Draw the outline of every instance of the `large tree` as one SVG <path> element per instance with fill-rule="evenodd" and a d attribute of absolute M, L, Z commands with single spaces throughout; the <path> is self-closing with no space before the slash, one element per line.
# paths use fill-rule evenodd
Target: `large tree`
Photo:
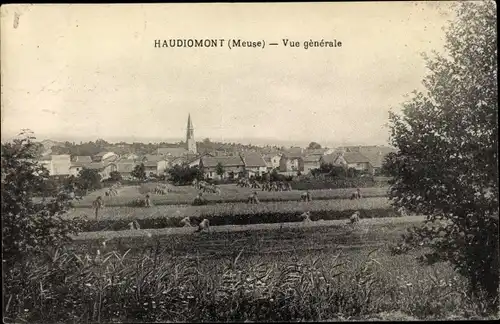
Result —
<path fill-rule="evenodd" d="M 385 167 L 394 177 L 390 194 L 394 205 L 428 217 L 424 225 L 412 229 L 405 237 L 405 244 L 399 247 L 400 251 L 422 244 L 429 246 L 432 252 L 426 255 L 426 261 L 449 261 L 464 275 L 469 278 L 471 291 L 476 294 L 480 291 L 487 292 L 490 301 L 498 300 L 499 275 L 498 250 L 498 151 L 497 146 L 498 128 L 497 123 L 498 99 L 497 92 L 496 7 L 493 2 L 466 2 L 456 5 L 456 20 L 452 21 L 446 33 L 446 53 L 425 57 L 429 73 L 423 81 L 426 91 L 415 92 L 411 99 L 403 104 L 402 114 L 390 113 L 391 142 L 400 152 L 388 156 Z"/>

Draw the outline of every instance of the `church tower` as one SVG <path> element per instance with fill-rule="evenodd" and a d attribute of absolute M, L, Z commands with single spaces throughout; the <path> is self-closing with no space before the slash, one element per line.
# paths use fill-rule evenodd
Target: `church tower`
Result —
<path fill-rule="evenodd" d="M 194 138 L 194 129 L 191 121 L 190 114 L 188 116 L 187 130 L 186 141 L 187 149 L 189 152 L 190 153 L 196 154 L 197 152 L 196 146 L 196 142 Z"/>

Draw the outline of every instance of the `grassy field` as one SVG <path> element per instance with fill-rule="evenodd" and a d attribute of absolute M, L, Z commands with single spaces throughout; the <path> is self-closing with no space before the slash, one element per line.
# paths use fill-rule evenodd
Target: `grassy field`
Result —
<path fill-rule="evenodd" d="M 28 274 L 8 273 L 10 286 L 3 292 L 9 303 L 5 315 L 8 322 L 61 322 L 80 323 L 103 322 L 176 322 L 319 321 L 377 320 L 479 319 L 485 316 L 484 309 L 467 295 L 466 282 L 447 264 L 424 266 L 417 263 L 415 258 L 425 250 L 415 251 L 407 255 L 392 256 L 388 249 L 408 227 L 421 221 L 423 217 L 401 217 L 395 218 L 364 219 L 356 226 L 346 225 L 345 221 L 328 221 L 309 224 L 261 224 L 241 226 L 217 226 L 207 233 L 193 233 L 193 228 L 82 233 L 64 251 L 52 253 L 47 261 L 36 260 L 29 266 Z"/>
<path fill-rule="evenodd" d="M 80 208 L 91 207 L 93 202 L 98 196 L 102 196 L 106 206 L 111 207 L 127 206 L 133 200 L 139 198 L 144 198 L 146 193 L 150 193 L 152 203 L 155 205 L 176 205 L 191 204 L 199 191 L 190 186 L 171 186 L 172 192 L 162 195 L 158 195 L 151 192 L 158 185 L 155 183 L 147 183 L 140 186 L 125 186 L 119 189 L 119 196 L 109 197 L 104 196 L 105 188 L 91 193 L 80 200 L 73 203 L 75 207 Z M 258 189 L 244 188 L 238 187 L 232 183 L 225 185 L 220 185 L 221 195 L 210 193 L 205 193 L 204 196 L 210 204 L 242 202 L 246 202 L 249 196 L 253 191 L 257 191 L 260 201 L 296 201 L 300 200 L 300 196 L 303 191 L 297 190 L 278 192 L 269 192 Z M 312 190 L 310 191 L 314 200 L 343 199 L 349 198 L 352 193 L 355 189 L 327 189 L 323 190 Z M 387 188 L 360 188 L 364 197 L 384 197 L 387 193 Z"/>
<path fill-rule="evenodd" d="M 458 319 L 469 318 L 480 313 L 466 293 L 464 280 L 445 264 L 423 267 L 415 261 L 416 254 L 392 257 L 383 249 L 364 249 L 316 251 L 307 253 L 237 254 L 220 258 L 203 258 L 189 253 L 186 258 L 166 253 L 136 254 L 102 250 L 102 262 L 86 261 L 83 255 L 63 253 L 54 258 L 54 268 L 68 275 L 59 275 L 59 280 L 54 281 L 51 274 L 39 270 L 36 275 L 25 278 L 15 276 L 21 291 L 6 291 L 6 298 L 16 292 L 17 296 L 5 316 L 15 322 L 69 322 L 79 323 L 102 322 L 207 322 L 283 321 L 383 320 Z M 29 295 L 39 296 L 35 302 L 25 297 Z M 56 291 L 60 297 L 57 301 L 50 298 Z M 44 294 L 38 294 L 40 287 L 44 288 Z"/>
<path fill-rule="evenodd" d="M 94 211 L 89 208 L 75 208 L 64 217 L 71 218 L 82 216 L 88 219 L 84 225 L 84 231 L 111 230 L 125 230 L 129 222 L 136 220 L 142 228 L 160 228 L 181 226 L 180 220 L 188 215 L 195 224 L 205 218 L 209 220 L 211 225 L 237 225 L 267 223 L 298 222 L 302 221 L 301 214 L 306 211 L 311 212 L 311 220 L 331 220 L 346 219 L 350 217 L 354 211 L 359 211 L 362 218 L 397 217 L 402 215 L 393 210 L 386 198 L 365 198 L 360 200 L 320 200 L 309 202 L 297 202 L 293 201 L 283 202 L 269 202 L 258 204 L 233 203 L 199 206 L 156 206 L 148 208 L 128 207 L 110 207 L 100 210 L 99 220 L 95 221 Z"/>
<path fill-rule="evenodd" d="M 82 254 L 74 264 L 70 255 L 59 256 L 60 268 L 71 265 L 77 269 L 78 281 L 65 282 L 64 297 L 73 306 L 57 303 L 34 304 L 25 312 L 20 312 L 24 320 L 44 318 L 81 322 L 207 321 L 291 321 L 460 319 L 480 316 L 481 310 L 474 306 L 466 291 L 465 281 L 446 264 L 422 267 L 415 259 L 423 250 L 407 255 L 391 256 L 387 248 L 406 228 L 422 218 L 400 218 L 391 220 L 363 220 L 359 227 L 350 229 L 340 224 L 316 227 L 285 227 L 280 230 L 267 228 L 240 231 L 220 228 L 212 233 L 188 234 L 154 232 L 152 238 L 143 235 L 109 238 L 104 247 L 101 238 L 109 233 L 85 233 L 75 241 L 72 247 L 73 253 L 89 253 L 92 260 L 99 248 L 102 261 L 86 261 Z M 44 282 L 50 278 L 31 277 L 22 283 L 34 291 L 42 285 L 48 289 L 60 289 Z"/>
<path fill-rule="evenodd" d="M 167 217 L 183 217 L 187 216 L 196 217 L 232 215 L 237 215 L 263 213 L 285 213 L 311 211 L 320 211 L 325 210 L 330 211 L 382 209 L 391 208 L 387 198 L 381 197 L 379 198 L 366 198 L 358 200 L 352 200 L 346 199 L 303 202 L 288 201 L 286 202 L 267 202 L 258 204 L 236 203 L 230 203 L 214 205 L 194 206 L 188 206 L 184 205 L 176 206 L 131 207 L 106 207 L 101 210 L 99 214 L 99 218 L 104 219 L 109 219 L 132 218 L 137 219 Z M 94 212 L 92 208 L 74 208 L 67 213 L 65 217 L 70 218 L 81 215 L 85 215 L 90 218 L 94 218 Z"/>

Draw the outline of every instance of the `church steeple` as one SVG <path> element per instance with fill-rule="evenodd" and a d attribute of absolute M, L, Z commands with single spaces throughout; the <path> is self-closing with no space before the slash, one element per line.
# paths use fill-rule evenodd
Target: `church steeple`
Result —
<path fill-rule="evenodd" d="M 197 154 L 196 146 L 196 143 L 194 139 L 194 128 L 191 120 L 190 113 L 188 116 L 187 129 L 186 140 L 187 150 L 191 153 Z"/>
<path fill-rule="evenodd" d="M 190 114 L 188 114 L 188 121 L 187 128 L 188 130 L 192 130 L 194 129 L 192 124 Z"/>

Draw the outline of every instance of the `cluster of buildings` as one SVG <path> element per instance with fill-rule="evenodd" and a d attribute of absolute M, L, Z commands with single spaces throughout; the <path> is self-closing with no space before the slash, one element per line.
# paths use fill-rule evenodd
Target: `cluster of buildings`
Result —
<path fill-rule="evenodd" d="M 40 162 L 48 169 L 50 174 L 60 176 L 78 175 L 81 170 L 85 168 L 98 170 L 103 180 L 109 178 L 111 172 L 116 171 L 120 173 L 124 179 L 131 178 L 131 174 L 136 165 L 144 164 L 146 175 L 164 175 L 169 168 L 179 165 L 199 166 L 207 179 L 236 178 L 243 176 L 260 176 L 273 170 L 285 175 L 307 174 L 325 164 L 329 164 L 354 169 L 371 174 L 377 174 L 381 167 L 384 159 L 387 154 L 396 150 L 382 146 L 356 146 L 342 147 L 335 149 L 322 148 L 318 149 L 306 149 L 295 147 L 285 150 L 272 149 L 265 152 L 210 152 L 198 153 L 194 136 L 194 130 L 190 116 L 188 118 L 185 148 L 158 148 L 153 152 L 142 156 L 132 153 L 126 154 L 121 156 L 113 152 L 101 152 L 93 156 L 50 155 L 42 158 Z"/>

